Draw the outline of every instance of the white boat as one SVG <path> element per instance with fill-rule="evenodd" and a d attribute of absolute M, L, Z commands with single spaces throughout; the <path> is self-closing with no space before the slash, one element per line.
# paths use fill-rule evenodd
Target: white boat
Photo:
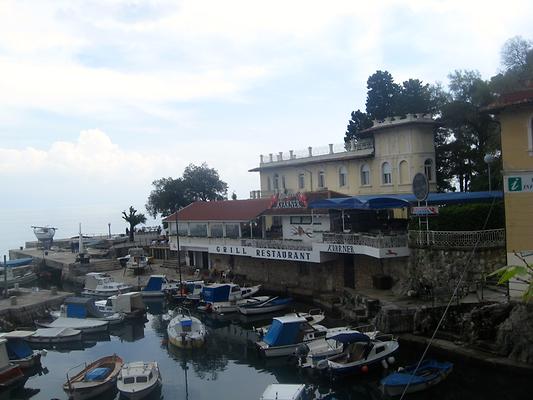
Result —
<path fill-rule="evenodd" d="M 63 384 L 63 389 L 68 395 L 70 399 L 77 400 L 83 400 L 95 397 L 114 387 L 116 384 L 117 377 L 123 365 L 123 360 L 115 354 L 101 358 L 88 365 L 82 364 L 84 367 L 80 372 L 71 377 L 67 374 L 67 382 Z M 79 368 L 79 366 L 70 369 Z"/>
<path fill-rule="evenodd" d="M 86 296 L 106 298 L 115 295 L 132 291 L 133 287 L 129 285 L 119 282 L 115 282 L 112 277 L 105 273 L 99 272 L 91 272 L 86 275 L 84 290 L 82 291 L 82 295 Z"/>
<path fill-rule="evenodd" d="M 165 275 L 150 275 L 147 284 L 142 288 L 141 293 L 143 297 L 163 297 L 167 294 L 170 294 L 178 291 L 180 286 L 179 282 L 175 281 L 168 281 Z"/>
<path fill-rule="evenodd" d="M 161 376 L 157 362 L 147 362 L 139 361 L 124 364 L 117 378 L 117 387 L 121 395 L 132 400 L 138 400 L 147 396 L 155 390 L 162 382 Z"/>
<path fill-rule="evenodd" d="M 325 319 L 325 314 L 323 310 L 316 308 L 318 309 L 312 309 L 307 312 L 297 312 L 285 314 L 284 317 L 298 317 L 305 318 L 307 322 L 311 325 L 319 324 L 321 322 Z M 254 328 L 254 331 L 261 336 L 265 335 L 270 327 L 270 325 L 266 325 L 258 328 Z"/>
<path fill-rule="evenodd" d="M 204 343 L 207 332 L 205 327 L 198 318 L 191 316 L 189 310 L 182 308 L 178 308 L 177 314 L 169 323 L 167 327 L 168 338 L 170 343 L 176 347 L 185 348 L 192 348 L 201 347 Z"/>
<path fill-rule="evenodd" d="M 270 313 L 279 311 L 284 309 L 288 307 L 292 302 L 292 298 L 282 298 L 275 296 L 277 297 L 268 297 L 264 300 L 246 303 L 242 305 L 239 305 L 238 310 L 241 313 L 245 315 L 254 315 Z M 253 299 L 259 299 L 257 298 L 250 298 Z"/>
<path fill-rule="evenodd" d="M 39 241 L 48 241 L 52 240 L 54 236 L 57 229 L 57 228 L 46 226 L 32 226 L 34 234 Z"/>
<path fill-rule="evenodd" d="M 200 300 L 203 287 L 205 286 L 204 280 L 187 280 L 182 282 L 177 289 L 175 293 L 172 293 L 172 297 L 177 300 L 187 300 L 191 302 L 196 302 Z"/>
<path fill-rule="evenodd" d="M 124 265 L 127 270 L 133 271 L 135 275 L 141 274 L 148 269 L 150 263 L 149 261 L 149 257 L 145 256 L 142 248 L 131 248 L 128 255 L 124 257 L 118 259 L 121 263 L 121 265 Z"/>
<path fill-rule="evenodd" d="M 261 354 L 267 357 L 287 356 L 292 355 L 300 344 L 308 342 L 323 337 L 327 335 L 328 329 L 319 324 L 311 325 L 307 322 L 305 318 L 290 316 L 288 316 L 274 318 L 272 324 L 262 339 L 256 342 L 256 345 Z"/>
<path fill-rule="evenodd" d="M 96 308 L 105 315 L 111 315 L 117 313 L 122 313 L 126 319 L 143 317 L 146 313 L 146 308 L 140 292 L 129 292 L 111 296 L 108 299 L 95 301 Z"/>
<path fill-rule="evenodd" d="M 41 328 L 34 331 L 32 335 L 27 337 L 25 340 L 31 343 L 46 344 L 52 344 L 67 343 L 72 342 L 81 341 L 81 330 L 70 328 Z"/>
<path fill-rule="evenodd" d="M 7 339 L 6 345 L 9 361 L 23 369 L 30 368 L 40 365 L 42 352 L 31 349 L 26 342 L 27 338 L 33 335 L 34 331 L 24 331 L 15 331 L 0 333 L 0 338 Z"/>
<path fill-rule="evenodd" d="M 5 287 L 6 282 L 9 289 L 17 285 L 24 285 L 30 283 L 34 281 L 38 278 L 33 269 L 33 265 L 31 264 L 31 259 L 26 259 L 30 261 L 28 264 L 22 265 L 18 265 L 10 266 L 9 262 L 7 262 L 7 267 L 5 267 L 4 263 L 0 261 L 0 287 Z"/>
<path fill-rule="evenodd" d="M 309 396 L 309 391 L 305 384 L 270 384 L 265 390 L 261 396 L 259 400 L 307 400 L 311 399 Z"/>
<path fill-rule="evenodd" d="M 268 296 L 256 296 L 258 297 L 253 297 L 223 302 L 207 303 L 210 307 L 210 311 L 219 314 L 225 314 L 229 313 L 238 312 L 240 309 L 242 307 L 253 304 L 261 304 L 269 300 L 271 298 Z"/>
<path fill-rule="evenodd" d="M 43 328 L 70 328 L 74 329 L 79 330 L 83 333 L 89 333 L 106 332 L 109 325 L 107 321 L 90 320 L 86 319 L 77 318 L 59 317 L 51 322 L 35 321 L 36 326 Z"/>
<path fill-rule="evenodd" d="M 50 312 L 50 315 L 55 318 L 61 317 L 85 319 L 88 320 L 105 321 L 112 325 L 121 324 L 125 319 L 124 314 L 117 312 L 110 314 L 106 314 L 99 311 L 94 301 L 94 299 L 85 297 L 70 297 L 65 299 L 65 302 L 61 306 L 59 311 L 54 311 Z"/>
<path fill-rule="evenodd" d="M 251 297 L 260 290 L 261 285 L 257 285 L 252 287 L 240 287 L 239 285 L 232 283 L 214 283 L 216 284 L 207 285 L 202 288 L 201 298 L 202 298 L 197 308 L 198 310 L 203 311 L 210 312 L 217 308 L 220 309 L 225 309 L 231 305 L 227 303 L 235 302 L 239 300 Z M 238 307 L 233 306 L 232 312 L 238 311 Z M 221 303 L 219 307 L 217 307 L 217 303 Z"/>

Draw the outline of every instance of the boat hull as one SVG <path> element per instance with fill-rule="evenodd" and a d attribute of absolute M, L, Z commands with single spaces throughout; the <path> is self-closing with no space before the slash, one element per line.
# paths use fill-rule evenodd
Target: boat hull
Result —
<path fill-rule="evenodd" d="M 31 368 L 37 366 L 41 364 L 41 352 L 35 351 L 29 356 L 24 358 L 18 359 L 10 359 L 10 360 L 13 364 L 17 365 L 22 369 L 26 369 Z"/>
<path fill-rule="evenodd" d="M 81 330 L 73 330 L 65 335 L 61 335 L 61 331 L 55 336 L 45 336 L 47 335 L 38 336 L 32 335 L 25 339 L 28 342 L 38 344 L 48 344 L 67 343 L 81 341 Z"/>
<path fill-rule="evenodd" d="M 187 348 L 191 349 L 194 348 L 199 348 L 203 346 L 205 342 L 205 338 L 201 337 L 202 338 L 194 338 L 184 337 L 186 338 L 178 337 L 169 337 L 169 341 L 173 346 L 186 349 Z"/>
<path fill-rule="evenodd" d="M 159 378 L 159 380 L 153 385 L 139 391 L 134 392 L 130 392 L 122 390 L 119 390 L 121 395 L 122 396 L 130 400 L 139 400 L 148 396 L 160 387 L 161 387 L 161 378 Z"/>
<path fill-rule="evenodd" d="M 79 325 L 74 323 L 68 327 L 68 322 L 60 326 L 54 322 L 54 321 L 50 323 L 35 321 L 35 325 L 42 328 L 59 328 L 61 327 L 66 328 L 70 328 L 74 329 L 79 330 L 83 333 L 92 333 L 107 332 L 108 328 L 108 322 L 102 321 L 95 321 L 97 322 L 106 322 L 101 324 L 87 325 L 89 324 L 83 325 Z"/>
<path fill-rule="evenodd" d="M 268 306 L 260 307 L 239 307 L 239 310 L 242 314 L 247 315 L 254 315 L 270 313 L 282 310 L 288 307 L 289 304 L 281 304 L 277 305 Z"/>
<path fill-rule="evenodd" d="M 11 364 L 4 368 L 0 373 L 0 388 L 4 388 L 11 387 L 18 385 L 24 382 L 25 378 L 24 374 L 19 366 Z"/>

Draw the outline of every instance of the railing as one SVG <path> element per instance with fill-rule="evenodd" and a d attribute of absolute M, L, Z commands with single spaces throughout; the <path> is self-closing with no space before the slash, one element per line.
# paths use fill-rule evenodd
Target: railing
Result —
<path fill-rule="evenodd" d="M 323 233 L 323 243 L 348 244 L 366 246 L 376 248 L 386 248 L 407 247 L 408 245 L 407 235 L 403 234 L 393 235 L 381 235 L 375 236 L 364 234 L 352 234 L 330 233 Z"/>
<path fill-rule="evenodd" d="M 312 251 L 312 243 L 305 243 L 300 241 L 282 240 L 258 239 L 242 239 L 243 246 L 247 246 L 259 248 L 271 248 L 276 249 L 297 250 L 301 250 Z"/>
<path fill-rule="evenodd" d="M 476 246 L 479 248 L 494 248 L 505 247 L 505 229 L 491 229 L 493 230 L 471 231 L 426 231 L 410 230 L 408 234 L 409 236 L 409 245 L 416 247 L 460 248 L 472 248 Z"/>

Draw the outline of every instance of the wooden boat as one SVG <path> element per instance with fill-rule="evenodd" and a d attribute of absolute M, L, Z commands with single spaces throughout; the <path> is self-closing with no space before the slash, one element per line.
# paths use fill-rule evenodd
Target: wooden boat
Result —
<path fill-rule="evenodd" d="M 453 371 L 453 364 L 449 362 L 441 362 L 431 359 L 423 361 L 417 368 L 417 364 L 400 369 L 396 372 L 389 375 L 381 380 L 381 386 L 384 393 L 390 396 L 401 396 L 403 392 L 410 393 L 418 392 L 429 388 L 439 383 L 447 377 Z"/>
<path fill-rule="evenodd" d="M 155 390 L 162 382 L 161 376 L 157 362 L 148 362 L 138 361 L 124 364 L 119 374 L 117 381 L 117 387 L 121 395 L 132 400 L 138 400 L 147 396 Z"/>
<path fill-rule="evenodd" d="M 67 343 L 81 341 L 81 330 L 70 328 L 41 328 L 34 331 L 32 335 L 25 338 L 27 342 L 39 344 L 52 344 Z"/>
<path fill-rule="evenodd" d="M 189 310 L 182 308 L 178 308 L 177 315 L 168 323 L 167 330 L 169 341 L 174 346 L 182 348 L 193 348 L 200 347 L 204 344 L 207 331 L 205 327 L 198 318 L 191 316 Z"/>
<path fill-rule="evenodd" d="M 88 365 L 83 363 L 84 368 L 78 373 L 70 378 L 67 372 L 67 381 L 63 386 L 63 390 L 68 394 L 69 398 L 76 400 L 82 400 L 92 398 L 114 387 L 116 384 L 117 377 L 123 365 L 123 360 L 115 354 L 113 355 L 104 357 L 95 361 Z M 77 366 L 73 368 L 78 368 L 81 366 Z"/>
<path fill-rule="evenodd" d="M 239 305 L 238 309 L 242 314 L 249 315 L 265 314 L 282 310 L 288 307 L 292 302 L 292 298 L 269 297 L 264 301 L 249 302 L 243 305 Z"/>
<path fill-rule="evenodd" d="M 35 325 L 42 328 L 70 328 L 82 331 L 82 333 L 89 333 L 106 332 L 108 329 L 108 321 L 88 320 L 89 319 L 74 318 L 60 317 L 50 322 L 40 321 L 35 321 Z"/>
<path fill-rule="evenodd" d="M 27 338 L 33 335 L 34 331 L 24 331 L 13 331 L 4 333 L 0 333 L 0 338 L 3 338 L 7 340 L 5 345 L 7 350 L 9 361 L 23 369 L 35 367 L 41 365 L 41 351 L 34 351 L 26 342 Z"/>
<path fill-rule="evenodd" d="M 25 376 L 20 367 L 10 362 L 9 361 L 6 345 L 7 340 L 0 338 L 0 388 L 6 388 L 16 386 L 21 384 L 25 382 Z"/>

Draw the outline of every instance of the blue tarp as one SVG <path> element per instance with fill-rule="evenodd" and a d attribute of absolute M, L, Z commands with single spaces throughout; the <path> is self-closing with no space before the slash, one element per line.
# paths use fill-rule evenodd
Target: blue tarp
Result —
<path fill-rule="evenodd" d="M 230 292 L 230 285 L 222 285 L 218 286 L 210 287 L 212 286 L 207 286 L 202 289 L 202 298 L 207 302 L 219 302 L 228 301 Z"/>
<path fill-rule="evenodd" d="M 416 369 L 416 365 L 409 366 L 400 372 L 393 373 L 381 380 L 382 385 L 387 386 L 405 386 L 408 384 L 412 385 L 422 383 L 429 382 L 435 379 L 441 375 L 449 372 L 453 368 L 453 364 L 449 362 L 441 362 L 429 359 L 431 360 L 424 360 L 416 371 L 416 375 L 413 375 L 414 370 Z"/>
<path fill-rule="evenodd" d="M 362 333 L 358 332 L 342 332 L 344 333 L 339 333 L 335 335 L 329 336 L 328 335 L 328 339 L 332 339 L 342 343 L 368 342 L 370 341 L 370 338 L 366 335 Z"/>
<path fill-rule="evenodd" d="M 417 204 L 418 202 L 413 194 L 405 193 L 407 194 L 367 195 L 318 200 L 309 203 L 308 208 L 315 209 L 360 209 L 364 210 L 396 208 L 408 207 Z M 458 192 L 436 193 L 429 193 L 427 201 L 428 205 L 459 204 L 481 202 L 488 202 L 494 199 L 503 199 L 503 191 L 482 191 L 480 192 Z"/>
<path fill-rule="evenodd" d="M 299 331 L 300 331 L 301 321 L 287 322 L 282 322 L 277 319 L 273 319 L 273 322 L 267 333 L 262 340 L 270 346 L 282 346 L 287 345 L 294 344 L 298 343 L 297 339 Z"/>
<path fill-rule="evenodd" d="M 190 319 L 184 319 L 180 321 L 182 327 L 191 327 L 192 325 L 192 320 Z"/>
<path fill-rule="evenodd" d="M 96 381 L 104 379 L 110 372 L 112 368 L 104 367 L 98 367 L 100 368 L 95 368 L 85 374 L 85 379 L 88 381 Z"/>
<path fill-rule="evenodd" d="M 65 300 L 66 309 L 67 313 L 67 317 L 76 318 L 97 317 L 102 317 L 103 313 L 98 310 L 94 303 L 94 299 L 85 297 L 70 297 Z"/>
<path fill-rule="evenodd" d="M 12 339 L 8 338 L 6 346 L 8 352 L 8 356 L 10 360 L 15 360 L 25 358 L 30 356 L 33 352 L 33 351 L 26 342 L 20 339 Z"/>
<path fill-rule="evenodd" d="M 163 286 L 164 278 L 160 276 L 151 276 L 145 287 L 142 289 L 144 292 L 151 291 L 161 291 Z"/>
<path fill-rule="evenodd" d="M 84 304 L 72 304 L 72 303 L 66 305 L 67 311 L 66 315 L 70 318 L 86 318 L 87 316 L 87 310 Z"/>

